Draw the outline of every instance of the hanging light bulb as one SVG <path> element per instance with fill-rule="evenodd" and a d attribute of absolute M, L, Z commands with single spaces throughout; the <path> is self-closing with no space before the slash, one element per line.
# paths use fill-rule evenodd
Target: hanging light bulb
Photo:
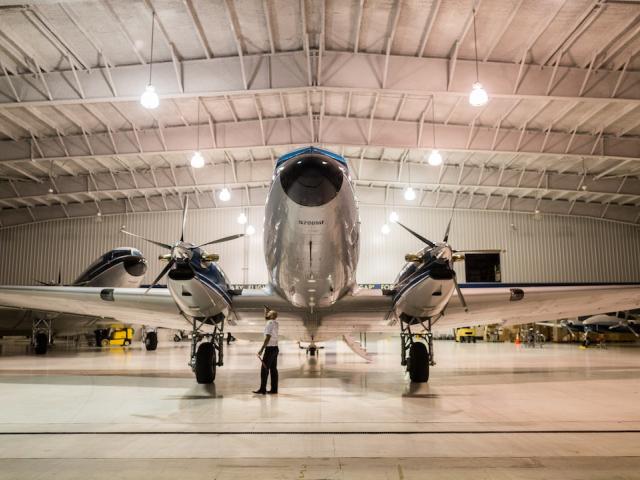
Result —
<path fill-rule="evenodd" d="M 140 98 L 140 102 L 143 107 L 149 109 L 156 109 L 159 105 L 159 98 L 157 94 L 153 85 L 148 85 Z"/>
<path fill-rule="evenodd" d="M 203 167 L 205 163 L 205 161 L 200 151 L 195 151 L 191 158 L 191 166 L 198 169 Z"/>
<path fill-rule="evenodd" d="M 404 196 L 405 200 L 410 201 L 411 201 L 415 200 L 416 196 L 415 190 L 411 187 L 407 187 L 404 191 Z"/>
<path fill-rule="evenodd" d="M 472 85 L 472 89 L 469 96 L 469 102 L 471 106 L 478 107 L 484 106 L 488 101 L 488 95 L 479 80 L 479 67 L 478 60 L 477 41 L 476 24 L 475 20 L 476 14 L 475 8 L 473 8 L 473 22 L 474 44 L 475 62 L 476 78 L 476 82 Z"/>
<path fill-rule="evenodd" d="M 389 225 L 385 223 L 381 228 L 381 232 L 383 235 L 387 235 L 390 233 L 390 229 Z"/>
<path fill-rule="evenodd" d="M 390 222 L 395 223 L 399 220 L 399 216 L 397 212 L 396 211 L 392 211 L 389 216 L 389 220 Z"/>
<path fill-rule="evenodd" d="M 153 10 L 152 15 L 151 42 L 150 47 L 149 76 L 149 80 L 144 92 L 142 94 L 140 98 L 140 103 L 144 108 L 149 109 L 156 109 L 159 105 L 159 98 L 152 83 L 153 48 L 154 40 L 155 12 Z"/>
<path fill-rule="evenodd" d="M 256 232 L 255 227 L 251 225 L 248 225 L 245 231 L 246 235 L 251 236 L 255 234 Z"/>
<path fill-rule="evenodd" d="M 484 106 L 488 101 L 488 95 L 482 86 L 481 82 L 475 82 L 472 87 L 472 91 L 470 93 L 469 98 L 469 102 L 471 106 L 477 107 Z"/>
<path fill-rule="evenodd" d="M 231 198 L 231 193 L 229 189 L 225 187 L 219 192 L 219 199 L 224 202 L 226 202 L 230 200 Z"/>
<path fill-rule="evenodd" d="M 48 192 L 49 194 L 53 194 L 54 192 L 53 188 L 49 187 Z"/>
<path fill-rule="evenodd" d="M 443 160 L 439 150 L 435 149 L 433 149 L 430 153 L 428 157 L 428 161 L 429 165 L 433 166 L 437 166 L 441 165 Z"/>
<path fill-rule="evenodd" d="M 247 217 L 243 211 L 237 218 L 237 222 L 242 225 L 246 224 L 248 220 Z"/>

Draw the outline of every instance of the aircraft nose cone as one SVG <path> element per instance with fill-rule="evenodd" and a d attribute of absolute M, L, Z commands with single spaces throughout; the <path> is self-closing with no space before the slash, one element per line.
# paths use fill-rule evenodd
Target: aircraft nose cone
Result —
<path fill-rule="evenodd" d="M 125 260 L 124 265 L 127 272 L 131 275 L 135 277 L 139 277 L 144 275 L 147 269 L 147 265 L 145 259 L 140 257 L 136 257 Z"/>
<path fill-rule="evenodd" d="M 310 207 L 323 205 L 335 198 L 340 190 L 343 180 L 343 172 L 336 161 L 326 156 L 315 154 L 311 154 L 292 158 L 284 167 L 280 174 L 281 186 L 289 198 L 299 205 Z"/>

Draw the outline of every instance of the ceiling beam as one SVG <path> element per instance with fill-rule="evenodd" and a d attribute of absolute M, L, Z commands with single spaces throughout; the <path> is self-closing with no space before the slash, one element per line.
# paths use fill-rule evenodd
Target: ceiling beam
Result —
<path fill-rule="evenodd" d="M 291 75 L 306 65 L 306 54 L 303 50 L 285 53 L 191 60 L 154 63 L 154 84 L 161 98 L 223 97 L 227 95 L 245 94 L 248 87 L 246 76 L 241 74 L 243 69 L 252 72 L 251 91 L 257 94 L 275 93 L 309 87 L 306 75 Z M 470 79 L 475 77 L 473 61 L 457 58 L 456 75 L 448 89 L 448 59 L 389 55 L 387 64 L 385 54 L 358 54 L 330 51 L 323 51 L 323 69 L 333 74 L 323 79 L 323 88 L 375 91 L 422 96 L 468 97 Z M 603 70 L 598 73 L 599 81 L 580 96 L 586 69 L 559 66 L 551 89 L 547 93 L 547 87 L 555 69 L 530 68 L 536 65 L 512 63 L 485 62 L 482 78 L 491 98 L 571 100 L 580 97 L 580 102 L 640 104 L 640 89 L 634 88 L 640 81 L 640 72 L 627 70 L 622 84 L 618 85 L 618 72 Z M 148 67 L 141 65 L 110 68 L 111 81 L 104 75 L 82 75 L 78 77 L 81 89 L 68 79 L 72 71 L 54 71 L 41 74 L 54 96 L 50 100 L 48 93 L 33 85 L 32 74 L 10 76 L 14 87 L 20 94 L 21 102 L 16 102 L 11 93 L 0 96 L 0 109 L 67 104 L 109 102 L 137 102 L 148 81 Z M 385 65 L 387 70 L 386 83 L 394 88 L 382 88 Z M 229 75 L 215 75 L 219 71 L 236 72 Z M 518 92 L 513 94 L 513 86 L 518 80 Z M 176 70 L 182 73 L 177 81 Z M 610 98 L 615 90 L 616 98 Z M 119 95 L 113 95 L 113 88 Z"/>

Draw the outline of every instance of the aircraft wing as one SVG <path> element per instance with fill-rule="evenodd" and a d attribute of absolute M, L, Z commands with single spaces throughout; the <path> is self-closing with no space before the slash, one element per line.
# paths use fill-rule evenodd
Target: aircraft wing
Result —
<path fill-rule="evenodd" d="M 469 288 L 462 289 L 469 308 L 468 312 L 464 311 L 457 297 L 453 296 L 443 318 L 438 321 L 437 328 L 452 328 L 470 325 L 476 326 L 492 324 L 513 325 L 570 318 L 614 311 L 630 310 L 640 307 L 640 285 L 600 285 L 590 286 L 586 285 L 568 286 L 525 286 L 510 285 L 501 287 Z M 517 301 L 518 296 L 511 296 L 515 288 L 523 292 L 523 297 Z"/>
<path fill-rule="evenodd" d="M 189 324 L 180 314 L 168 290 L 164 289 L 152 289 L 146 295 L 141 288 L 108 288 L 55 286 L 1 286 L 0 291 L 0 306 L 23 309 L 74 314 L 95 317 L 111 318 L 119 322 L 157 327 L 180 329 L 188 328 Z"/>
<path fill-rule="evenodd" d="M 488 325 L 492 324 L 513 325 L 555 320 L 615 311 L 627 310 L 640 308 L 640 285 L 549 286 L 507 285 L 498 287 L 461 288 L 470 311 L 465 312 L 457 296 L 452 297 L 442 317 L 433 326 L 434 330 L 446 330 L 459 327 Z M 361 332 L 384 333 L 399 333 L 399 327 L 389 312 L 392 308 L 392 297 L 382 295 L 380 290 L 360 290 L 353 296 L 348 296 L 336 303 L 333 309 L 323 315 L 320 328 L 325 335 L 340 335 Z M 513 292 L 521 289 L 523 296 L 519 299 Z"/>

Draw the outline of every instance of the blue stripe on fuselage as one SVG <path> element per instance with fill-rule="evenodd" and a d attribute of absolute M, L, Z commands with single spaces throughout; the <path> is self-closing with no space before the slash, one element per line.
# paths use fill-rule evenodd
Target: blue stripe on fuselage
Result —
<path fill-rule="evenodd" d="M 216 293 L 222 296 L 227 303 L 227 304 L 231 305 L 231 298 L 227 292 L 205 275 L 196 271 L 195 272 L 195 278 L 206 286 L 212 289 Z"/>
<path fill-rule="evenodd" d="M 301 155 L 312 154 L 317 154 L 326 156 L 331 158 L 337 161 L 343 165 L 348 168 L 348 165 L 344 157 L 330 151 L 316 147 L 304 147 L 299 149 L 295 150 L 284 155 L 279 158 L 276 164 L 276 168 L 290 159 Z"/>

